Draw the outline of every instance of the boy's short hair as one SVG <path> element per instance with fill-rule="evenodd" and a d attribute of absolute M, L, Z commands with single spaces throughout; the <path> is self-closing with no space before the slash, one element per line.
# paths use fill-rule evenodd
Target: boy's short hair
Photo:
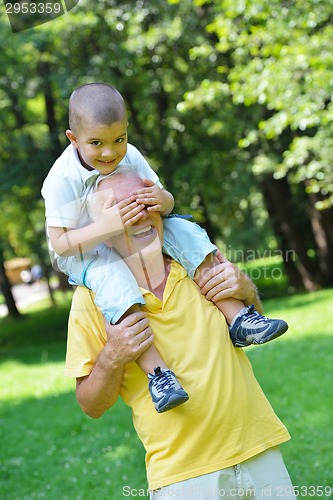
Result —
<path fill-rule="evenodd" d="M 81 123 L 90 123 L 109 126 L 116 122 L 122 121 L 127 116 L 125 103 L 123 98 L 119 91 L 110 85 L 103 83 L 90 83 L 77 88 L 71 95 L 69 103 L 69 127 L 75 133 L 80 127 Z"/>

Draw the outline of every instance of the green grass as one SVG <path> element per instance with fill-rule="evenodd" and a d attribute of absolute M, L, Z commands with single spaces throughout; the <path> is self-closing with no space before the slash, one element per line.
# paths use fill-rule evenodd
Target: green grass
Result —
<path fill-rule="evenodd" d="M 333 379 L 332 369 L 333 363 L 333 325 L 331 320 L 333 313 L 332 289 L 270 300 L 265 303 L 266 315 L 273 317 L 283 317 L 289 324 L 289 331 L 280 339 L 260 347 L 252 346 L 246 351 L 252 363 L 256 375 L 276 412 L 289 429 L 292 439 L 283 448 L 284 456 L 295 485 L 333 486 L 332 464 L 333 454 L 333 434 L 332 419 L 333 397 L 332 385 Z"/>
<path fill-rule="evenodd" d="M 245 263 L 240 263 L 240 268 L 246 271 L 247 273 L 254 282 L 260 291 L 261 297 L 264 298 L 275 297 L 294 292 L 292 288 L 288 286 L 288 281 L 284 271 L 284 266 L 280 257 L 273 257 L 265 258 L 258 260 L 250 260 Z"/>
<path fill-rule="evenodd" d="M 14 500 L 45 498 L 49 500 L 97 498 L 101 499 L 122 498 L 123 485 L 130 484 L 135 488 L 145 484 L 144 452 L 132 427 L 130 411 L 121 401 L 101 420 L 93 420 L 83 414 L 75 400 L 74 381 L 63 376 L 66 342 L 66 331 L 69 303 L 68 299 L 56 308 L 41 309 L 40 304 L 18 321 L 0 320 L 0 344 L 1 360 L 0 371 L 1 385 L 0 408 L 0 489 L 2 499 Z"/>
<path fill-rule="evenodd" d="M 36 308 L 19 321 L 0 320 L 1 380 L 0 413 L 0 493 L 4 500 L 27 500 L 41 498 L 49 500 L 76 499 L 89 500 L 93 498 L 118 500 L 124 498 L 123 487 L 127 485 L 141 498 L 146 485 L 144 465 L 144 452 L 132 427 L 130 411 L 121 401 L 100 419 L 92 420 L 83 414 L 75 400 L 74 381 L 63 376 L 67 317 L 69 306 L 68 298 L 56 308 Z M 332 319 L 333 311 L 332 290 L 325 290 L 310 294 L 302 294 L 271 299 L 265 302 L 266 315 L 286 318 L 290 325 L 288 333 L 271 343 L 258 347 L 251 347 L 246 350 L 258 379 L 277 413 L 289 429 L 293 439 L 283 446 L 282 450 L 294 484 L 298 486 L 333 486 L 332 467 L 332 450 L 333 434 L 332 419 L 333 397 L 332 389 L 333 331 Z M 302 498 L 320 498 L 313 495 L 302 495 Z"/>

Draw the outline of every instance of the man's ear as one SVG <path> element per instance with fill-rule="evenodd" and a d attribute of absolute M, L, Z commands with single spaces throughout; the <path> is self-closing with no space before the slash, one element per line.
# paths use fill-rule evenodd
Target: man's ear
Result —
<path fill-rule="evenodd" d="M 75 148 L 78 148 L 78 144 L 76 136 L 73 133 L 69 128 L 67 131 L 66 129 L 66 135 L 67 137 Z"/>

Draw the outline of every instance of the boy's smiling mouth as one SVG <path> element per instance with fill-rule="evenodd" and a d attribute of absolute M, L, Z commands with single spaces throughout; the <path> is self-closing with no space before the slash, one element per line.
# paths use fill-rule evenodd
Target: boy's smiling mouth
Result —
<path fill-rule="evenodd" d="M 99 163 L 107 165 L 113 164 L 116 160 L 114 159 L 112 160 L 98 160 Z"/>

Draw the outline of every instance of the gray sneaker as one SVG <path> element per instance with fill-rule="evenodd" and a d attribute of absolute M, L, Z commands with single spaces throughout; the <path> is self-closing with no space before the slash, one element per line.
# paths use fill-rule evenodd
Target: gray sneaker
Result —
<path fill-rule="evenodd" d="M 189 399 L 188 395 L 179 383 L 174 373 L 171 370 L 158 367 L 154 369 L 154 374 L 148 374 L 149 382 L 149 389 L 156 411 L 160 413 L 167 411 L 184 403 Z"/>
<path fill-rule="evenodd" d="M 288 325 L 285 321 L 278 319 L 270 319 L 260 314 L 255 310 L 254 305 L 251 305 L 242 309 L 233 320 L 229 328 L 230 337 L 235 347 L 245 347 L 254 344 L 262 344 L 270 341 L 280 336 L 287 331 Z"/>

